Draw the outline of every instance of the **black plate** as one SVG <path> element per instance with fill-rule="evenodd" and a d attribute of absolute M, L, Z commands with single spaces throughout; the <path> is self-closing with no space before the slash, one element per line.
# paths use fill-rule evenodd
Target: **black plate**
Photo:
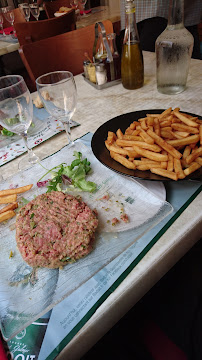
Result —
<path fill-rule="evenodd" d="M 149 110 L 145 110 L 137 111 L 121 115 L 114 118 L 106 122 L 97 129 L 92 138 L 91 144 L 92 150 L 96 158 L 104 165 L 115 172 L 136 178 L 148 180 L 165 181 L 171 181 L 171 179 L 163 177 L 159 175 L 154 174 L 149 171 L 144 171 L 127 169 L 122 165 L 111 158 L 109 152 L 106 147 L 104 141 L 107 139 L 108 131 L 116 132 L 120 128 L 124 132 L 129 125 L 135 120 L 145 117 L 147 113 L 153 114 L 158 113 L 162 113 L 165 109 L 157 109 Z M 187 180 L 189 179 L 198 181 L 202 181 L 202 166 L 201 168 L 188 176 L 183 180 Z M 200 116 L 190 113 L 186 113 L 193 116 L 197 116 L 202 119 Z"/>

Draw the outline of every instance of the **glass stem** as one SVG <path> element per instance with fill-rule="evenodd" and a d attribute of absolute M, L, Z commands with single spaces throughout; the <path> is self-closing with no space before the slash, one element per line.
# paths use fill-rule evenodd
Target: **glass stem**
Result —
<path fill-rule="evenodd" d="M 83 5 L 83 16 L 86 16 L 85 9 L 85 5 Z"/>
<path fill-rule="evenodd" d="M 64 127 L 66 132 L 69 144 L 73 144 L 73 141 L 71 139 L 71 135 L 70 122 L 69 121 L 67 122 L 63 122 Z"/>
<path fill-rule="evenodd" d="M 6 35 L 4 31 L 3 24 L 1 27 L 1 30 L 3 30 L 3 36 L 7 36 Z"/>
<path fill-rule="evenodd" d="M 11 24 L 13 28 L 13 33 L 16 37 L 16 32 L 14 26 L 14 22 L 11 23 L 13 24 Z"/>
<path fill-rule="evenodd" d="M 38 161 L 38 157 L 33 153 L 32 148 L 31 150 L 28 146 L 27 138 L 27 134 L 25 133 L 21 135 L 25 145 L 28 152 L 28 158 L 29 158 L 28 160 L 30 164 L 34 164 L 35 163 Z"/>

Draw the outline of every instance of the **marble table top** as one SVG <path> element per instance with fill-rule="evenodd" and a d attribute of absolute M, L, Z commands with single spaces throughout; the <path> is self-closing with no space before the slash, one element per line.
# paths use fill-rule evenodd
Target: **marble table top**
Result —
<path fill-rule="evenodd" d="M 117 85 L 101 90 L 98 90 L 84 81 L 82 75 L 75 76 L 78 95 L 77 109 L 72 119 L 81 124 L 72 130 L 72 138 L 75 139 L 89 132 L 95 132 L 100 125 L 112 118 L 125 113 L 145 109 L 165 109 L 169 107 L 180 107 L 181 110 L 193 113 L 198 115 L 202 115 L 201 92 L 201 78 L 198 74 L 202 74 L 202 61 L 193 59 L 191 61 L 186 90 L 180 94 L 174 96 L 170 95 L 165 95 L 158 92 L 156 87 L 155 68 L 155 53 L 143 52 L 145 73 L 145 79 L 143 88 L 135 90 L 128 90 L 124 89 L 121 83 Z M 66 133 L 61 133 L 43 143 L 33 149 L 39 157 L 43 158 L 57 151 L 67 144 Z M 22 156 L 3 166 L 0 171 L 3 171 L 3 177 L 6 178 L 16 172 L 18 168 L 18 162 Z M 32 93 L 33 98 L 36 97 L 36 93 Z"/>
<path fill-rule="evenodd" d="M 80 358 L 89 348 L 115 324 L 155 283 L 188 251 L 201 236 L 202 216 L 201 204 L 202 198 L 202 192 L 195 199 L 143 258 L 133 270 L 119 286 L 104 302 L 90 319 L 59 355 L 58 360 L 66 359 L 71 357 L 72 360 Z M 145 109 L 164 109 L 170 107 L 180 107 L 181 110 L 193 113 L 202 116 L 201 88 L 202 61 L 192 59 L 191 61 L 186 90 L 180 94 L 174 96 L 159 94 L 156 87 L 155 68 L 155 53 L 144 52 L 145 79 L 143 87 L 137 90 L 125 90 L 121 84 L 101 90 L 96 89 L 84 81 L 82 75 L 77 75 L 75 78 L 78 94 L 78 98 L 77 109 L 74 115 L 73 119 L 81 124 L 72 130 L 72 137 L 75 139 L 89 132 L 95 132 L 100 125 L 112 118 L 125 113 Z M 66 135 L 64 132 L 57 135 L 36 147 L 34 150 L 39 157 L 43 158 L 55 152 L 63 147 L 67 142 Z M 18 163 L 22 156 L 4 165 L 0 169 L 1 174 L 5 178 L 18 172 Z"/>

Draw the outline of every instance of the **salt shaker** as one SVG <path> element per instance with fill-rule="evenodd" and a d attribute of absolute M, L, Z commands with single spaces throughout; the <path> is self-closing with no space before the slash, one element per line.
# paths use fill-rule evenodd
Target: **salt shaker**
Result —
<path fill-rule="evenodd" d="M 96 64 L 96 75 L 97 85 L 102 85 L 106 83 L 107 81 L 107 74 L 106 70 L 105 65 L 104 63 L 98 63 L 100 64 Z"/>

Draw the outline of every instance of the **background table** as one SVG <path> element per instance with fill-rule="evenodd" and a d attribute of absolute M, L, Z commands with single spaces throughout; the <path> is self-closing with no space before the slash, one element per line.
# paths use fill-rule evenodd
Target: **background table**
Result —
<path fill-rule="evenodd" d="M 201 205 L 202 201 L 202 194 L 201 192 L 173 224 L 160 238 L 156 243 L 122 282 L 107 298 L 90 319 L 74 337 L 58 357 L 58 359 L 67 359 L 71 354 L 71 359 L 78 359 L 102 336 L 162 277 L 194 244 L 201 237 L 202 213 Z M 73 119 L 82 125 L 72 130 L 72 137 L 75 139 L 83 135 L 88 132 L 94 132 L 101 124 L 114 117 L 124 113 L 144 109 L 161 109 L 170 107 L 174 108 L 179 106 L 181 110 L 201 115 L 202 113 L 200 94 L 201 92 L 201 86 L 202 62 L 199 60 L 191 60 L 190 71 L 186 91 L 175 96 L 165 95 L 158 93 L 156 88 L 155 69 L 155 53 L 144 52 L 145 74 L 145 85 L 140 89 L 131 91 L 124 89 L 121 84 L 102 90 L 96 90 L 84 81 L 81 74 L 75 77 L 78 93 L 78 99 L 77 110 Z M 49 155 L 63 147 L 66 143 L 66 135 L 62 133 L 35 148 L 35 152 L 42 158 Z M 5 179 L 16 172 L 19 159 L 4 165 L 0 170 Z"/>
<path fill-rule="evenodd" d="M 100 21 L 109 20 L 113 23 L 114 29 L 115 32 L 119 30 L 120 28 L 120 22 L 121 18 L 120 13 L 120 9 L 112 6 L 100 6 L 98 7 L 92 8 L 92 12 L 90 13 L 85 17 L 81 16 L 79 20 L 77 21 L 76 25 L 77 29 L 90 25 L 95 24 L 95 23 Z"/>
<path fill-rule="evenodd" d="M 92 9 L 92 12 L 87 15 L 86 17 L 80 16 L 80 17 L 76 24 L 77 29 L 94 24 L 99 21 L 109 20 L 113 23 L 115 32 L 119 30 L 120 28 L 120 10 L 109 6 L 100 6 Z M 0 40 L 0 56 L 13 52 L 19 49 L 19 43 L 10 43 L 6 42 L 1 39 Z"/>
<path fill-rule="evenodd" d="M 0 56 L 4 55 L 8 53 L 14 52 L 14 51 L 18 50 L 19 46 L 19 43 L 17 42 L 12 42 L 14 43 L 4 41 L 3 42 L 1 38 L 0 43 Z"/>

